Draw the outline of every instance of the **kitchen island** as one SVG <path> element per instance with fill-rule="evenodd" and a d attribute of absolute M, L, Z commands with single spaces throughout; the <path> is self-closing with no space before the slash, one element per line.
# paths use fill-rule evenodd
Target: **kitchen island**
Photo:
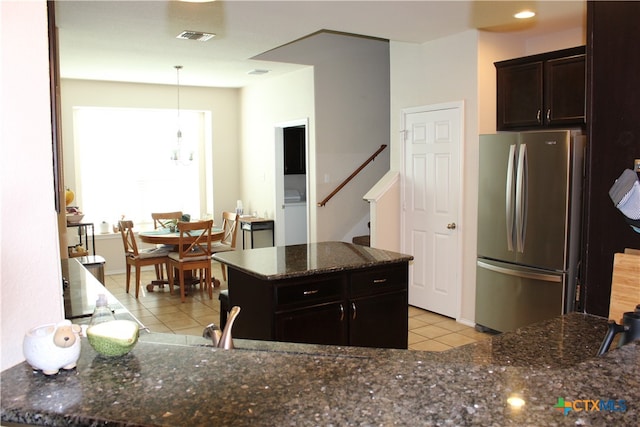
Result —
<path fill-rule="evenodd" d="M 304 343 L 407 349 L 408 317 L 408 264 L 413 256 L 342 242 L 319 242 L 315 243 L 225 252 L 214 254 L 214 259 L 226 265 L 228 272 L 228 287 L 230 306 L 241 306 L 242 313 L 234 323 L 234 336 L 249 339 Z"/>
<path fill-rule="evenodd" d="M 637 342 L 609 352 L 603 358 L 595 356 L 606 329 L 606 318 L 574 313 L 441 353 L 402 350 L 296 344 L 262 341 L 236 340 L 236 350 L 214 349 L 202 338 L 149 333 L 128 355 L 118 358 L 106 358 L 95 353 L 84 338 L 77 368 L 48 377 L 23 363 L 2 372 L 1 421 L 56 426 L 108 425 L 113 426 L 301 426 L 354 425 L 407 426 L 446 425 L 465 426 L 548 425 L 637 426 L 640 408 L 640 346 Z M 525 405 L 518 408 L 507 403 L 512 396 L 521 398 Z M 575 406 L 573 411 L 556 408 L 560 399 Z M 590 401 L 606 402 L 606 410 L 593 410 Z"/>

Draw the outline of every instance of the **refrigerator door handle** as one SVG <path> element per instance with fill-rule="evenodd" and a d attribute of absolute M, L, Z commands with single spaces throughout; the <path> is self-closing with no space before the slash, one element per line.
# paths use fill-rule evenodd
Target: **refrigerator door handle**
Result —
<path fill-rule="evenodd" d="M 518 252 L 523 253 L 524 249 L 526 234 L 527 204 L 528 175 L 527 160 L 527 144 L 521 144 L 519 149 L 517 170 L 516 187 L 516 203 L 515 207 L 516 217 L 516 247 Z"/>
<path fill-rule="evenodd" d="M 506 186 L 505 190 L 506 192 L 505 202 L 506 216 L 506 226 L 507 248 L 510 252 L 514 250 L 513 242 L 514 218 L 514 174 L 515 170 L 514 167 L 516 152 L 516 144 L 511 144 L 509 150 L 509 154 L 507 167 Z"/>
<path fill-rule="evenodd" d="M 562 275 L 556 275 L 524 271 L 501 267 L 478 260 L 477 262 L 477 266 L 488 270 L 507 275 L 530 279 L 543 281 L 552 282 L 562 283 Z"/>

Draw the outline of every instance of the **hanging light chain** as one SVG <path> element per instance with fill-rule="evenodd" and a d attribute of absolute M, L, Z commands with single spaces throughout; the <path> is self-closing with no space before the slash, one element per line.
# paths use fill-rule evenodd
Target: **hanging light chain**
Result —
<path fill-rule="evenodd" d="M 172 153 L 171 158 L 175 163 L 176 165 L 179 164 L 187 165 L 192 161 L 194 156 L 192 151 L 189 152 L 186 160 L 182 157 L 185 157 L 185 153 L 183 153 L 182 140 L 182 136 L 180 118 L 180 70 L 184 67 L 181 65 L 175 65 L 176 73 L 177 101 L 177 123 L 178 127 L 177 132 L 177 144 L 176 148 Z"/>

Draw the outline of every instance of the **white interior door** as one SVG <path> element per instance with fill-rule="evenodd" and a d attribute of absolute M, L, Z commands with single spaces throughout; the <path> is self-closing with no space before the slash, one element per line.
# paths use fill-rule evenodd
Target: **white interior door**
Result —
<path fill-rule="evenodd" d="M 410 268 L 409 304 L 450 317 L 457 318 L 459 314 L 460 286 L 460 265 L 458 215 L 460 195 L 460 153 L 463 103 L 449 104 L 410 109 L 403 112 L 405 142 L 403 200 L 403 237 L 402 242 L 403 252 L 413 255 L 414 260 Z"/>

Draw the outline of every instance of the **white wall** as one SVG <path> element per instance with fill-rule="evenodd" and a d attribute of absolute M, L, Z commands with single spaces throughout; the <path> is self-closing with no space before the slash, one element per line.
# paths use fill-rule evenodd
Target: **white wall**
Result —
<path fill-rule="evenodd" d="M 369 201 L 371 217 L 370 244 L 371 247 L 383 249 L 401 253 L 401 243 L 400 234 L 395 224 L 400 222 L 401 208 L 401 179 L 399 171 L 390 171 L 365 195 L 365 199 Z"/>
<path fill-rule="evenodd" d="M 0 258 L 1 328 L 1 371 L 24 360 L 22 353 L 22 337 L 29 328 L 46 323 L 56 322 L 64 318 L 57 230 L 57 218 L 54 206 L 49 93 L 49 75 L 46 3 L 42 1 L 17 2 L 1 1 L 0 6 L 0 48 L 2 63 L 0 70 L 1 146 Z"/>
<path fill-rule="evenodd" d="M 261 216 L 276 218 L 284 213 L 275 204 L 276 191 L 275 126 L 280 123 L 309 118 L 308 145 L 310 153 L 314 151 L 315 141 L 314 132 L 315 126 L 313 96 L 313 69 L 309 67 L 283 76 L 268 79 L 261 83 L 253 84 L 242 89 L 242 141 L 241 154 L 242 160 L 239 165 L 241 180 L 241 193 L 245 212 L 257 212 Z M 311 155 L 309 169 L 313 170 L 313 156 Z"/>
<path fill-rule="evenodd" d="M 240 94 L 238 89 L 180 86 L 180 108 L 186 109 L 212 111 L 212 151 L 214 168 L 213 173 L 213 207 L 216 221 L 220 222 L 222 210 L 234 210 L 240 189 L 237 165 L 240 161 Z M 84 106 L 176 109 L 176 87 L 172 85 L 158 85 L 63 79 L 61 83 L 62 113 L 62 124 L 64 147 L 65 175 L 65 185 L 72 189 L 76 188 L 74 168 L 73 107 Z M 76 202 L 82 207 L 80 196 Z"/>
<path fill-rule="evenodd" d="M 387 42 L 357 37 L 351 37 L 329 34 L 325 40 L 320 40 L 320 46 L 309 46 L 309 51 L 323 54 L 315 58 L 315 94 L 317 127 L 316 132 L 316 167 L 315 171 L 317 195 L 315 202 L 320 202 L 382 145 L 389 145 L 389 46 Z M 387 148 L 323 207 L 316 208 L 317 241 L 342 240 L 358 220 L 369 215 L 369 205 L 362 197 L 389 170 L 390 148 Z"/>
<path fill-rule="evenodd" d="M 313 87 L 315 119 L 311 130 L 315 138 L 308 151 L 314 155 L 308 172 L 311 187 L 308 199 L 310 207 L 311 241 L 345 240 L 357 222 L 369 215 L 369 207 L 362 197 L 389 168 L 389 149 L 385 150 L 354 179 L 323 207 L 317 207 L 317 203 L 327 196 L 382 145 L 389 144 L 389 45 L 383 40 L 325 32 L 304 38 L 259 56 L 262 59 L 313 65 L 314 69 Z M 274 98 L 262 100 L 262 109 L 267 109 Z"/>

